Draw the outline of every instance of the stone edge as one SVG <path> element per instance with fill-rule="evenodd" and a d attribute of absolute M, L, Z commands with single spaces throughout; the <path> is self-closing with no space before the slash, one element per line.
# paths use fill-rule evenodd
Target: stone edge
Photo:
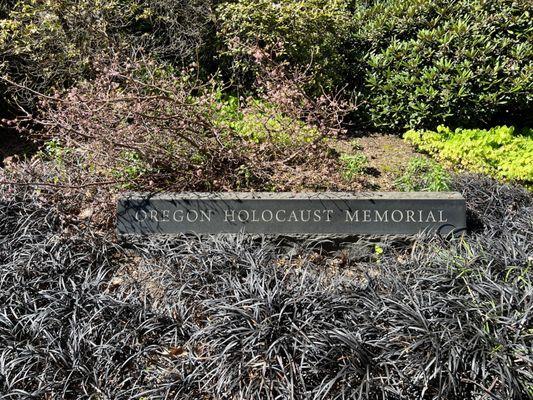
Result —
<path fill-rule="evenodd" d="M 311 200 L 315 199 L 328 200 L 465 200 L 461 193 L 457 192 L 280 192 L 276 193 L 268 192 L 215 192 L 211 193 L 205 192 L 163 192 L 159 193 L 141 192 L 126 192 L 117 200 L 188 200 L 260 200 L 264 199 L 273 200 Z"/>

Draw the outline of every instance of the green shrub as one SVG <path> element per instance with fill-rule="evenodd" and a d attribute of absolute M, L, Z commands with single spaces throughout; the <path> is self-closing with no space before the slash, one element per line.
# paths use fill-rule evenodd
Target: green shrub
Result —
<path fill-rule="evenodd" d="M 346 63 L 344 57 L 345 44 L 343 39 L 348 37 L 349 29 L 351 23 L 347 0 L 284 0 L 273 2 L 269 0 L 239 0 L 233 3 L 222 3 L 217 9 L 220 28 L 219 35 L 226 48 L 225 55 L 230 57 L 234 68 L 240 72 L 247 72 L 253 68 L 254 54 L 249 54 L 257 46 L 276 51 L 278 61 L 290 61 L 295 67 L 305 68 L 311 65 L 310 72 L 315 74 L 315 89 L 318 85 L 328 88 L 343 82 L 346 72 Z"/>
<path fill-rule="evenodd" d="M 117 20 L 114 8 L 116 2 L 95 1 L 89 2 L 45 1 L 31 0 L 17 3 L 11 10 L 7 18 L 0 20 L 0 74 L 5 76 L 18 83 L 22 83 L 34 90 L 49 93 L 52 89 L 71 84 L 77 79 L 88 76 L 91 63 L 101 50 L 111 47 L 113 42 L 106 33 L 111 20 Z M 21 95 L 34 96 L 28 92 L 20 92 Z"/>
<path fill-rule="evenodd" d="M 432 160 L 418 156 L 411 159 L 403 175 L 396 180 L 395 185 L 400 191 L 430 191 L 434 192 L 441 191 L 446 191 L 450 190 L 451 180 L 450 174 L 440 165 L 436 162 Z"/>
<path fill-rule="evenodd" d="M 419 149 L 428 153 L 446 164 L 489 175 L 500 179 L 516 181 L 528 184 L 533 183 L 533 129 L 528 129 L 518 132 L 512 127 L 505 126 L 493 128 L 489 130 L 473 129 L 460 129 L 452 130 L 443 126 L 439 126 L 436 131 L 418 131 L 410 130 L 404 135 L 405 139 L 413 144 Z"/>
<path fill-rule="evenodd" d="M 127 181 L 120 187 L 130 189 L 134 188 L 133 182 L 140 178 L 145 173 L 149 172 L 149 167 L 145 161 L 144 162 L 138 153 L 133 151 L 122 151 L 117 158 L 117 164 L 111 171 L 111 175 L 119 181 Z"/>
<path fill-rule="evenodd" d="M 364 62 L 354 73 L 365 73 L 366 85 L 365 89 L 366 111 L 373 125 L 387 129 L 394 128 L 433 127 L 442 123 L 457 126 L 485 126 L 514 118 L 514 123 L 522 123 L 531 110 L 533 95 L 533 27 L 531 16 L 531 3 L 525 1 L 491 0 L 461 0 L 453 2 L 446 0 L 387 0 L 375 2 L 373 6 L 359 9 L 355 14 L 354 42 L 359 46 Z"/>
<path fill-rule="evenodd" d="M 310 143 L 319 138 L 320 134 L 318 129 L 303 122 L 286 115 L 276 106 L 257 99 L 249 100 L 247 107 L 240 107 L 238 98 L 233 96 L 229 96 L 224 100 L 221 95 L 218 100 L 217 125 L 221 127 L 229 128 L 241 137 L 257 144 L 268 142 L 284 146 L 296 145 Z"/>
<path fill-rule="evenodd" d="M 330 90 L 340 84 L 350 84 L 351 88 L 362 92 L 361 106 L 354 118 L 384 129 L 433 127 L 442 123 L 458 126 L 487 126 L 513 119 L 515 123 L 523 123 L 531 109 L 533 88 L 533 51 L 531 5 L 525 1 L 497 0 L 461 0 L 454 2 L 443 0 L 383 0 L 363 3 L 340 0 L 307 0 L 295 1 L 240 0 L 219 5 L 217 12 L 220 27 L 219 34 L 234 67 L 240 72 L 253 70 L 253 65 L 265 55 L 253 51 L 258 47 L 275 51 L 278 60 L 287 61 L 295 68 L 304 69 L 309 63 L 315 78 L 308 90 L 321 86 Z"/>
<path fill-rule="evenodd" d="M 211 1 L 184 0 L 178 3 L 168 0 L 97 0 L 75 1 L 65 0 L 51 1 L 29 0 L 13 2 L 0 9 L 0 76 L 39 92 L 50 94 L 53 90 L 68 87 L 81 80 L 94 77 L 99 69 L 107 67 L 96 61 L 121 58 L 124 64 L 131 62 L 132 55 L 147 55 L 190 62 L 198 56 L 198 50 L 211 23 Z M 7 85 L 12 99 L 32 107 L 36 94 L 14 85 Z"/>
<path fill-rule="evenodd" d="M 360 153 L 354 154 L 342 154 L 340 157 L 340 161 L 343 167 L 341 175 L 345 180 L 350 181 L 356 177 L 362 174 L 366 168 L 368 164 L 368 159 L 364 154 Z"/>

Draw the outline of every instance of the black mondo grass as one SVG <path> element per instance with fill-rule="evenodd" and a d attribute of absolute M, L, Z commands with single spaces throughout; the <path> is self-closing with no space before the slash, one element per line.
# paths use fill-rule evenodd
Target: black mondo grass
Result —
<path fill-rule="evenodd" d="M 243 238 L 183 238 L 118 241 L 112 236 L 68 223 L 60 204 L 47 204 L 46 199 L 34 196 L 31 187 L 2 187 L 0 199 L 0 399 L 443 399 L 528 399 L 533 395 L 533 291 L 531 281 L 533 262 L 533 203 L 531 194 L 515 187 L 498 184 L 484 177 L 456 177 L 453 185 L 466 196 L 472 228 L 466 236 L 451 238 L 419 236 L 409 240 L 383 239 L 383 254 L 368 256 L 368 243 L 342 257 L 324 251 L 318 246 L 287 250 L 276 242 Z"/>
<path fill-rule="evenodd" d="M 2 202 L 1 237 L 0 317 L 0 392 L 5 399 L 18 398 L 129 398 L 138 392 L 141 382 L 152 379 L 150 369 L 158 366 L 151 358 L 159 349 L 173 344 L 176 339 L 173 335 L 172 322 L 169 318 L 153 313 L 142 298 L 131 296 L 115 297 L 107 288 L 107 284 L 117 267 L 114 260 L 119 249 L 109 240 L 89 232 L 62 234 L 58 211 L 39 204 L 23 194 L 21 198 L 12 198 Z"/>

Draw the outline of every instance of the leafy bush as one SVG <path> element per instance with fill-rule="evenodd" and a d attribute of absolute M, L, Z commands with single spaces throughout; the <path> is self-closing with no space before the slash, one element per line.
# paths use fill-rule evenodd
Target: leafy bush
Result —
<path fill-rule="evenodd" d="M 448 191 L 450 188 L 451 180 L 451 176 L 443 167 L 433 160 L 421 157 L 413 157 L 410 161 L 403 175 L 395 181 L 395 186 L 402 191 Z"/>
<path fill-rule="evenodd" d="M 200 61 L 202 77 L 218 67 L 225 73 L 229 63 L 244 83 L 244 91 L 260 93 L 271 90 L 264 80 L 257 81 L 266 58 L 270 58 L 293 74 L 308 75 L 304 83 L 291 76 L 296 86 L 315 96 L 345 86 L 352 92 L 361 92 L 360 107 L 352 115 L 354 119 L 385 129 L 399 130 L 405 127 L 433 127 L 442 122 L 462 127 L 491 125 L 513 119 L 514 124 L 526 125 L 531 111 L 533 83 L 531 7 L 528 2 L 505 0 L 416 1 L 384 0 L 370 2 L 303 0 L 297 1 L 239 0 L 235 1 L 189 0 L 178 2 L 169 0 L 51 1 L 3 1 L 0 11 L 0 75 L 10 80 L 0 82 L 8 100 L 0 101 L 19 114 L 19 105 L 32 109 L 36 91 L 48 94 L 55 88 L 70 87 L 74 82 L 97 76 L 95 60 L 102 57 L 120 59 L 123 64 L 147 55 L 181 64 Z M 281 72 L 273 68 L 270 79 Z M 214 4 L 218 21 L 215 25 Z"/>
<path fill-rule="evenodd" d="M 320 134 L 317 128 L 283 114 L 278 106 L 264 102 L 258 99 L 248 99 L 249 104 L 243 107 L 239 106 L 239 99 L 234 96 L 228 96 L 227 99 L 220 98 L 217 103 L 217 117 L 219 126 L 233 129 L 239 136 L 258 144 L 268 142 L 285 146 L 294 146 L 309 143 L 319 138 Z"/>
<path fill-rule="evenodd" d="M 335 85 L 342 84 L 345 76 L 346 66 L 343 54 L 345 46 L 343 40 L 349 31 L 350 17 L 348 10 L 348 1 L 340 0 L 305 0 L 299 1 L 285 0 L 273 2 L 269 0 L 240 0 L 221 4 L 217 9 L 220 28 L 218 33 L 226 47 L 225 54 L 231 58 L 231 62 L 236 69 L 245 72 L 253 68 L 253 59 L 264 57 L 257 47 L 275 52 L 277 61 L 288 60 L 294 67 L 302 69 L 310 68 L 315 80 L 308 85 L 316 90 L 320 86 L 331 89 Z"/>
<path fill-rule="evenodd" d="M 129 0 L 125 2 L 128 11 L 134 13 L 124 34 L 126 41 L 131 41 L 130 45 L 141 46 L 141 50 L 153 57 L 166 60 L 176 61 L 180 64 L 199 61 L 207 63 L 211 61 L 209 52 L 213 51 L 214 44 L 212 38 L 215 34 L 213 20 L 214 20 L 213 5 L 218 0 L 181 0 L 177 2 L 173 0 Z"/>
<path fill-rule="evenodd" d="M 330 90 L 341 83 L 362 92 L 361 108 L 353 116 L 362 122 L 368 120 L 374 127 L 398 130 L 407 127 L 432 127 L 443 122 L 460 126 L 484 126 L 504 119 L 518 124 L 527 122 L 532 102 L 533 82 L 531 6 L 526 1 L 496 0 L 461 0 L 456 2 L 421 0 L 411 2 L 388 0 L 361 3 L 344 1 L 317 2 L 313 0 L 272 2 L 264 0 L 241 0 L 233 3 L 220 5 L 217 10 L 220 22 L 219 34 L 227 49 L 226 54 L 238 71 L 249 70 L 264 57 L 264 49 L 274 53 L 276 59 L 288 61 L 293 69 L 311 69 L 315 76 L 308 88 L 324 87 Z"/>
<path fill-rule="evenodd" d="M 532 107 L 533 95 L 533 53 L 531 3 L 526 1 L 496 0 L 462 0 L 453 2 L 442 0 L 419 0 L 415 1 L 385 0 L 375 2 L 368 8 L 362 7 L 355 14 L 354 42 L 362 48 L 365 63 L 354 73 L 365 73 L 366 79 L 365 99 L 369 116 L 373 125 L 384 129 L 412 127 L 433 127 L 442 123 L 465 127 L 493 125 L 502 119 L 518 124 L 525 124 Z"/>
<path fill-rule="evenodd" d="M 20 129 L 39 140 L 56 140 L 65 147 L 72 149 L 70 156 L 65 158 L 60 166 L 59 183 L 64 185 L 83 184 L 114 180 L 119 184 L 138 188 L 157 185 L 207 190 L 216 187 L 242 185 L 234 180 L 231 184 L 227 179 L 240 180 L 235 172 L 245 164 L 258 185 L 267 172 L 253 165 L 262 158 L 256 156 L 252 157 L 253 150 L 242 147 L 243 140 L 230 127 L 217 124 L 218 112 L 213 105 L 217 103 L 220 91 L 215 80 L 205 83 L 187 74 L 181 75 L 171 66 L 151 61 L 123 66 L 119 63 L 103 64 L 101 73 L 91 82 L 82 82 L 65 92 L 42 100 L 40 106 L 40 118 L 29 120 L 41 128 L 31 131 L 25 128 L 25 116 L 17 119 Z M 85 182 L 72 182 L 82 178 Z"/>
<path fill-rule="evenodd" d="M 102 2 L 97 0 L 88 2 L 48 1 L 31 0 L 26 2 L 19 1 L 6 18 L 0 21 L 0 59 L 1 73 L 17 83 L 25 85 L 31 89 L 49 94 L 52 88 L 73 84 L 75 80 L 90 76 L 91 61 L 103 50 L 114 46 L 114 39 L 107 35 L 110 24 L 119 24 L 121 17 L 116 2 Z M 11 85 L 10 90 L 17 92 L 18 96 L 33 99 L 34 94 Z"/>
<path fill-rule="evenodd" d="M 454 130 L 440 125 L 436 131 L 408 131 L 404 136 L 406 140 L 414 144 L 417 148 L 426 152 L 448 165 L 463 168 L 475 172 L 484 173 L 500 179 L 518 181 L 530 185 L 533 181 L 533 130 L 525 129 L 519 132 L 512 127 L 505 126 L 493 128 L 489 130 L 475 129 L 459 129 Z"/>
<path fill-rule="evenodd" d="M 120 58 L 125 65 L 132 58 L 146 55 L 188 62 L 196 60 L 200 48 L 204 43 L 204 36 L 211 28 L 211 1 L 188 0 L 178 3 L 167 0 L 145 1 L 128 0 L 52 1 L 29 0 L 16 2 L 0 21 L 0 77 L 7 77 L 13 84 L 5 85 L 16 101 L 31 108 L 34 104 L 35 91 L 50 94 L 52 90 L 71 86 L 78 81 L 94 77 L 97 72 L 96 61 L 103 57 L 112 59 Z M 16 84 L 29 87 L 30 91 L 24 90 Z"/>

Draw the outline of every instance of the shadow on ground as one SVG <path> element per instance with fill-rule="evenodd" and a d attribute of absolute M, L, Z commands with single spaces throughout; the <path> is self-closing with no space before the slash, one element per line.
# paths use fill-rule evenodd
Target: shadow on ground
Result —
<path fill-rule="evenodd" d="M 4 127 L 0 127 L 0 167 L 4 166 L 4 163 L 7 158 L 16 156 L 22 158 L 25 156 L 29 157 L 37 151 L 37 145 L 26 138 L 20 135 L 21 134 L 14 129 Z"/>

